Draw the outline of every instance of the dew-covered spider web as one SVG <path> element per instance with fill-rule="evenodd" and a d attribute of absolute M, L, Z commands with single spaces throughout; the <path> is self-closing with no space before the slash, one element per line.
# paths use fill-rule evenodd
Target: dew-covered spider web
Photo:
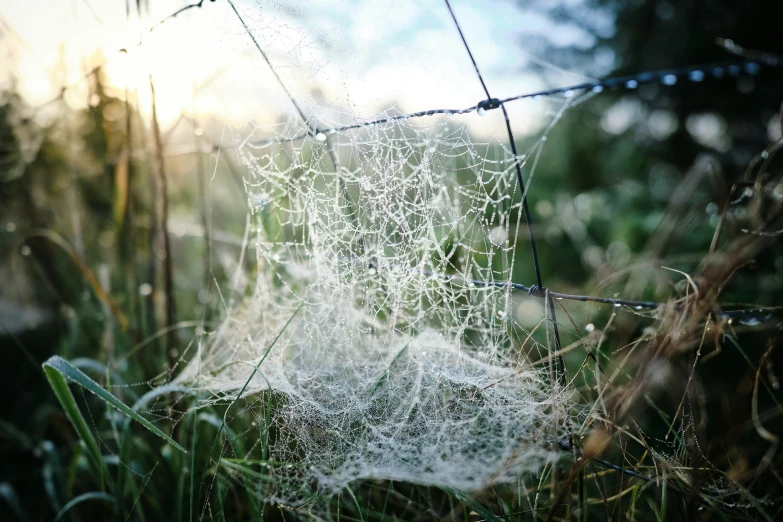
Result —
<path fill-rule="evenodd" d="M 308 501 L 313 493 L 334 494 L 356 479 L 386 479 L 473 491 L 518 477 L 557 457 L 556 447 L 574 413 L 566 394 L 552 381 L 553 364 L 532 365 L 520 347 L 526 340 L 536 345 L 511 318 L 513 269 L 517 260 L 517 243 L 527 236 L 515 162 L 525 166 L 529 155 L 514 157 L 506 139 L 497 135 L 481 141 L 470 135 L 466 120 L 478 115 L 439 114 L 422 118 L 399 118 L 398 108 L 362 115 L 349 105 L 337 106 L 292 97 L 290 109 L 275 125 L 260 127 L 238 137 L 249 209 L 247 255 L 255 256 L 252 292 L 229 308 L 225 321 L 176 380 L 212 394 L 205 403 L 243 398 L 233 415 L 258 416 L 253 429 L 239 438 L 264 446 L 264 498 L 294 506 Z M 312 66 L 295 50 L 284 58 L 305 71 Z M 261 50 L 264 46 L 264 29 L 244 19 Z M 339 132 L 326 130 L 380 119 L 388 121 Z M 283 93 L 291 73 L 288 69 L 272 85 Z M 284 26 L 273 19 L 263 21 L 280 34 Z M 487 115 L 502 126 L 503 116 L 499 110 Z M 574 100 L 560 96 L 559 109 Z"/>
<path fill-rule="evenodd" d="M 471 141 L 463 123 L 443 119 L 422 124 L 407 119 L 322 138 L 320 134 L 291 142 L 244 146 L 239 151 L 251 174 L 245 180 L 252 208 L 251 226 L 258 270 L 252 296 L 236 309 L 183 378 L 227 398 L 238 392 L 252 374 L 245 396 L 272 389 L 276 394 L 273 424 L 281 427 L 281 439 L 270 447 L 269 461 L 296 462 L 295 468 L 271 469 L 280 499 L 287 501 L 315 482 L 319 489 L 332 493 L 357 478 L 391 479 L 474 490 L 537 468 L 552 456 L 546 448 L 557 440 L 560 425 L 568 418 L 566 398 L 547 385 L 545 368 L 534 370 L 520 351 L 520 337 L 506 320 L 512 303 L 510 286 L 476 285 L 469 280 L 511 281 L 516 238 L 509 224 L 522 221 L 520 201 L 511 199 L 517 183 L 508 149 Z M 307 128 L 294 120 L 277 131 L 282 138 L 300 134 Z"/>
<path fill-rule="evenodd" d="M 295 507 L 310 503 L 315 495 L 328 497 L 358 479 L 394 480 L 474 492 L 537 471 L 563 453 L 557 447 L 584 415 L 558 380 L 556 332 L 543 311 L 538 341 L 514 319 L 512 295 L 517 265 L 535 262 L 520 244 L 528 240 L 523 193 L 535 192 L 535 167 L 550 131 L 566 111 L 611 86 L 634 89 L 641 83 L 673 84 L 679 79 L 697 81 L 690 70 L 663 72 L 602 83 L 581 78 L 576 88 L 545 92 L 546 118 L 530 150 L 514 152 L 505 125 L 505 109 L 498 100 L 410 116 L 395 107 L 369 113 L 366 106 L 352 105 L 349 87 L 329 102 L 316 94 L 303 94 L 302 82 L 311 82 L 328 60 L 318 51 L 346 52 L 338 30 L 317 37 L 288 23 L 273 4 L 235 9 L 247 45 L 260 52 L 273 95 L 287 105 L 272 123 L 233 133 L 237 152 L 246 170 L 244 180 L 249 212 L 241 258 L 250 257 L 253 267 L 249 274 L 239 269 L 225 295 L 225 319 L 175 380 L 201 392 L 202 404 L 230 404 L 225 430 L 231 432 L 213 457 L 261 456 L 260 492 L 265 500 Z M 496 120 L 495 132 L 478 139 L 468 123 L 481 116 Z M 240 419 L 254 419 L 245 432 L 231 431 Z M 465 80 L 478 82 L 466 56 Z M 238 454 L 230 440 L 243 440 L 245 454 Z M 462 48 L 458 33 L 453 32 L 454 47 Z M 228 465 L 225 472 L 241 474 Z"/>

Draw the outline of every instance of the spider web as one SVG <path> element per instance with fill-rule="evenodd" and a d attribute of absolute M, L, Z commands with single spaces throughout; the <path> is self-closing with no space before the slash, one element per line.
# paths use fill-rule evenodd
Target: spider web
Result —
<path fill-rule="evenodd" d="M 252 10 L 234 9 L 292 110 L 280 114 L 276 122 L 237 136 L 237 151 L 248 173 L 243 179 L 250 211 L 244 250 L 255 255 L 253 287 L 240 302 L 230 302 L 224 322 L 175 380 L 210 394 L 205 403 L 242 404 L 227 417 L 227 426 L 240 419 L 254 419 L 251 430 L 232 436 L 248 442 L 246 454 L 240 454 L 226 441 L 221 454 L 243 459 L 260 448 L 262 481 L 257 492 L 267 501 L 300 506 L 336 493 L 357 479 L 383 479 L 475 491 L 536 471 L 558 457 L 557 445 L 585 415 L 557 381 L 553 354 L 558 343 L 539 344 L 516 322 L 512 296 L 515 265 L 531 261 L 518 258 L 525 194 L 533 187 L 536 164 L 550 132 L 566 111 L 609 87 L 635 88 L 642 83 L 672 84 L 682 77 L 701 82 L 706 74 L 699 70 L 667 71 L 541 92 L 553 109 L 530 151 L 515 155 L 505 134 L 478 140 L 468 125 L 481 115 L 503 129 L 503 115 L 493 99 L 468 108 L 405 114 L 395 107 L 368 116 L 364 105 L 351 104 L 351 90 L 334 97 L 347 103 L 325 103 L 321 96 L 293 94 L 320 78 L 326 49 L 346 52 L 338 31 L 316 37 L 276 14 L 266 17 Z M 517 168 L 524 170 L 526 186 L 521 188 Z M 289 47 L 274 43 L 275 38 L 297 43 Z M 542 97 L 535 93 L 501 101 Z M 529 358 L 528 340 L 540 364 Z M 543 313 L 544 331 L 554 327 Z M 227 473 L 240 475 L 234 467 L 224 465 Z M 712 69 L 734 74 L 732 67 Z"/>
<path fill-rule="evenodd" d="M 244 398 L 236 416 L 256 416 L 255 429 L 240 438 L 265 445 L 262 472 L 270 477 L 262 492 L 265 499 L 296 506 L 308 501 L 314 492 L 334 494 L 356 479 L 387 479 L 474 491 L 536 470 L 557 456 L 554 449 L 574 411 L 565 393 L 553 388 L 551 364 L 534 366 L 519 348 L 528 335 L 513 319 L 511 287 L 503 283 L 513 279 L 520 225 L 524 219 L 514 162 L 524 164 L 545 144 L 545 133 L 527 155 L 515 157 L 500 137 L 477 141 L 466 126 L 471 115 L 442 114 L 420 119 L 403 117 L 397 108 L 362 117 L 351 105 L 338 107 L 292 97 L 293 114 L 280 116 L 279 124 L 257 128 L 242 138 L 238 152 L 249 173 L 244 178 L 250 211 L 248 240 L 257 259 L 253 293 L 231 309 L 225 322 L 176 380 L 212 393 L 211 403 Z M 271 62 L 271 70 L 287 94 L 290 72 L 312 69 L 308 53 L 293 51 L 286 56 L 290 66 L 280 76 Z M 268 63 L 274 60 L 263 52 L 266 24 L 283 27 L 275 18 L 254 26 L 257 17 L 238 12 Z M 575 100 L 564 96 L 555 119 Z M 317 131 L 342 126 L 358 126 L 346 132 Z M 503 128 L 501 113 L 486 114 Z M 293 41 L 303 41 L 308 35 L 287 35 Z M 364 125 L 382 118 L 386 123 Z"/>

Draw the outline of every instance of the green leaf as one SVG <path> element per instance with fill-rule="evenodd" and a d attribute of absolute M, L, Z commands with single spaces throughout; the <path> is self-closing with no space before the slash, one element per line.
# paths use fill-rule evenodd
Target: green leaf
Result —
<path fill-rule="evenodd" d="M 53 521 L 56 522 L 62 518 L 70 509 L 83 502 L 90 500 L 101 500 L 112 503 L 116 503 L 114 497 L 104 492 L 89 492 L 78 496 L 69 501 L 57 514 Z"/>
<path fill-rule="evenodd" d="M 235 471 L 237 471 L 249 477 L 260 480 L 269 482 L 273 481 L 273 477 L 248 468 L 234 462 L 221 458 L 220 463 L 226 467 Z"/>
<path fill-rule="evenodd" d="M 44 371 L 49 382 L 62 407 L 75 429 L 80 438 L 86 447 L 95 476 L 99 479 L 103 476 L 107 476 L 104 472 L 104 467 L 101 457 L 100 450 L 76 403 L 75 399 L 69 388 L 66 380 L 62 373 L 56 368 L 48 365 L 49 360 L 43 366 Z M 60 359 L 56 356 L 52 358 Z"/>
<path fill-rule="evenodd" d="M 466 493 L 452 488 L 444 488 L 444 491 L 483 517 L 485 520 L 495 522 L 502 522 L 502 519 L 500 518 L 488 508 Z"/>
<path fill-rule="evenodd" d="M 43 364 L 47 377 L 66 412 L 82 438 L 88 444 L 88 448 L 93 456 L 97 455 L 100 461 L 100 454 L 97 446 L 74 400 L 65 380 L 66 378 L 80 385 L 113 407 L 139 423 L 177 449 L 187 454 L 186 450 L 169 436 L 135 411 L 107 391 L 85 374 L 59 356 L 53 356 Z M 85 436 L 89 436 L 90 443 Z"/>

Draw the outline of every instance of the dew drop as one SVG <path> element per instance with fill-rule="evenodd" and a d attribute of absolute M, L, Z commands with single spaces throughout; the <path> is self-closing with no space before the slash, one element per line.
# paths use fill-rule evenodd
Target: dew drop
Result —
<path fill-rule="evenodd" d="M 377 274 L 377 270 L 373 267 L 368 270 L 368 273 L 372 276 L 373 276 Z"/>
<path fill-rule="evenodd" d="M 639 305 L 638 305 L 634 307 L 637 310 L 642 310 L 643 308 L 643 306 Z"/>
<path fill-rule="evenodd" d="M 703 71 L 699 70 L 694 70 L 689 73 L 689 79 L 694 82 L 699 82 L 703 81 L 705 76 Z"/>
<path fill-rule="evenodd" d="M 621 307 L 621 304 L 619 303 L 614 303 L 614 306 L 617 307 Z"/>
<path fill-rule="evenodd" d="M 317 132 L 315 136 L 316 141 L 321 142 L 325 142 L 326 140 L 326 135 L 320 132 Z"/>
<path fill-rule="evenodd" d="M 542 143 L 543 142 L 547 141 L 547 136 L 542 136 L 541 139 Z"/>
<path fill-rule="evenodd" d="M 31 250 L 29 246 L 28 245 L 24 245 L 20 248 L 20 252 L 22 256 L 29 256 L 31 252 Z"/>
<path fill-rule="evenodd" d="M 482 116 L 486 115 L 486 111 L 483 107 L 479 107 L 477 110 L 477 114 L 480 116 Z"/>
<path fill-rule="evenodd" d="M 731 65 L 728 67 L 728 71 L 731 76 L 737 76 L 740 74 L 741 70 L 739 66 L 737 65 Z"/>
<path fill-rule="evenodd" d="M 747 73 L 752 75 L 756 75 L 760 73 L 760 68 L 759 64 L 754 62 L 750 62 L 745 65 L 745 69 Z"/>
<path fill-rule="evenodd" d="M 595 329 L 595 328 L 594 324 L 590 323 L 588 323 L 585 327 L 586 332 L 590 333 L 594 331 Z"/>
<path fill-rule="evenodd" d="M 564 92 L 564 96 L 567 98 L 571 98 L 574 97 L 575 93 L 573 90 L 570 89 Z"/>
<path fill-rule="evenodd" d="M 593 93 L 599 93 L 603 92 L 604 88 L 602 85 L 596 85 L 591 88 Z"/>
<path fill-rule="evenodd" d="M 713 69 L 712 73 L 715 78 L 723 78 L 725 75 L 725 69 L 721 67 L 717 67 Z"/>
<path fill-rule="evenodd" d="M 671 86 L 677 83 L 677 76 L 673 74 L 668 74 L 663 76 L 662 80 L 661 80 L 664 85 Z"/>
<path fill-rule="evenodd" d="M 766 159 L 770 156 L 769 155 L 768 151 L 765 150 L 760 153 L 760 158 L 762 159 Z"/>
<path fill-rule="evenodd" d="M 625 85 L 627 89 L 636 89 L 634 88 L 638 87 L 638 81 L 633 79 L 628 81 L 627 81 Z"/>

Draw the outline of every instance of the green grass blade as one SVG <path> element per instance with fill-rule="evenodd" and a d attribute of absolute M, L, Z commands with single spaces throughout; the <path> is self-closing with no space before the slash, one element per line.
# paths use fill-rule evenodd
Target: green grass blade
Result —
<path fill-rule="evenodd" d="M 443 488 L 444 491 L 461 503 L 465 505 L 488 521 L 493 522 L 502 522 L 502 519 L 499 517 L 488 508 L 469 495 L 461 491 L 451 488 Z"/>
<path fill-rule="evenodd" d="M 50 360 L 42 366 L 49 382 L 62 407 L 75 429 L 80 438 L 86 446 L 90 460 L 97 479 L 105 475 L 99 447 L 78 407 L 74 397 L 69 388 L 66 380 L 62 373 L 55 367 L 47 365 Z M 61 359 L 56 356 L 51 359 Z"/>
<path fill-rule="evenodd" d="M 18 520 L 28 520 L 29 518 L 22 506 L 18 496 L 9 482 L 0 482 L 0 499 L 4 499 L 11 509 Z"/>
<path fill-rule="evenodd" d="M 354 493 L 350 487 L 348 487 L 344 488 L 346 489 L 353 500 L 356 506 L 361 522 L 365 522 L 364 516 L 362 512 L 362 509 L 357 498 Z"/>
<path fill-rule="evenodd" d="M 54 390 L 62 404 L 63 400 L 60 396 L 63 391 L 63 387 L 70 399 L 72 406 L 80 419 L 84 429 L 86 429 L 86 424 L 81 416 L 65 381 L 66 377 L 96 395 L 105 402 L 139 423 L 177 449 L 187 454 L 185 449 L 157 427 L 107 391 L 85 374 L 59 356 L 53 356 L 43 364 L 47 376 L 54 389 L 56 380 L 58 388 Z M 93 440 L 94 448 L 90 447 L 90 451 L 97 450 L 97 446 L 90 434 L 90 439 Z M 81 429 L 77 427 L 77 431 L 82 435 Z M 53 375 L 58 375 L 59 381 L 55 376 L 53 381 Z M 70 418 L 72 414 L 66 411 Z"/>
<path fill-rule="evenodd" d="M 230 469 L 238 472 L 249 477 L 260 480 L 269 482 L 273 481 L 273 477 L 248 468 L 234 462 L 229 461 L 225 459 L 220 459 L 220 463 L 224 466 Z"/>
<path fill-rule="evenodd" d="M 112 503 L 116 503 L 114 497 L 104 492 L 89 492 L 78 496 L 69 501 L 57 514 L 54 519 L 54 522 L 58 522 L 68 511 L 77 505 L 86 501 L 93 500 L 101 500 Z"/>
<path fill-rule="evenodd" d="M 211 462 L 212 456 L 220 438 L 227 424 L 227 420 L 231 412 L 242 396 L 268 355 L 301 309 L 305 305 L 302 302 L 294 311 L 273 340 L 255 367 L 239 392 L 229 405 L 223 415 L 223 421 L 214 439 L 207 456 L 207 465 Z M 203 487 L 206 478 L 207 468 L 205 467 L 201 478 L 197 500 L 201 500 Z"/>

